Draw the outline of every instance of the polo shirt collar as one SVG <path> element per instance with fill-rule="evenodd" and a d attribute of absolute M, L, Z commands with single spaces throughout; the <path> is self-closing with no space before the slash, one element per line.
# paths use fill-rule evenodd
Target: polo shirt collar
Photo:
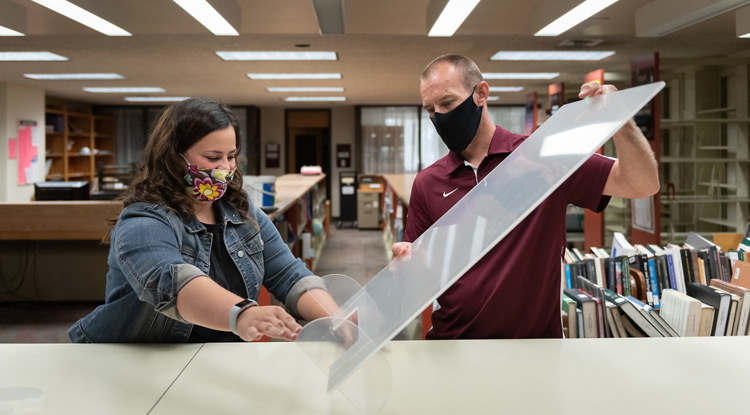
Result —
<path fill-rule="evenodd" d="M 488 150 L 488 156 L 494 155 L 507 154 L 511 153 L 522 142 L 524 137 L 516 135 L 498 126 L 497 125 Z M 448 176 L 452 174 L 457 170 L 465 166 L 465 159 L 460 155 L 450 150 L 446 158 L 446 168 L 445 175 Z"/>

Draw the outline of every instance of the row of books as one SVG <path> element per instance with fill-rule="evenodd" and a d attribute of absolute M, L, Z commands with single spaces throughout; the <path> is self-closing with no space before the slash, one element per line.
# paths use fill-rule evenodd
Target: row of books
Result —
<path fill-rule="evenodd" d="M 668 288 L 686 294 L 689 283 L 698 283 L 708 286 L 712 280 L 730 282 L 733 266 L 736 261 L 747 261 L 747 253 L 742 251 L 722 252 L 719 246 L 692 232 L 682 246 L 670 244 L 665 247 L 650 245 L 629 244 L 621 233 L 615 233 L 611 255 L 599 248 L 591 248 L 591 253 L 584 254 L 575 248 L 566 250 L 563 267 L 564 288 L 581 288 L 576 277 L 581 276 L 590 281 L 624 296 L 631 296 L 657 309 L 661 307 L 662 292 Z"/>
<path fill-rule="evenodd" d="M 583 254 L 575 249 L 566 251 L 563 272 L 562 312 L 567 337 L 658 337 L 747 335 L 750 317 L 750 265 L 747 261 L 746 252 L 738 251 L 722 252 L 718 246 L 696 235 L 690 235 L 683 246 L 632 246 L 619 234 L 614 237 L 612 255 L 593 247 L 591 253 Z M 712 254 L 713 261 L 699 259 L 695 268 L 689 268 L 694 253 Z"/>

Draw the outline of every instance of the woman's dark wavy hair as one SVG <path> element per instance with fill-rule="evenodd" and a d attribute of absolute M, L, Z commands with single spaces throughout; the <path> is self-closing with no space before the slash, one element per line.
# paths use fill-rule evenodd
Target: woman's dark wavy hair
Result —
<path fill-rule="evenodd" d="M 231 126 L 235 130 L 237 155 L 240 151 L 242 142 L 237 118 L 225 104 L 202 98 L 191 98 L 168 107 L 159 117 L 142 153 L 141 162 L 136 174 L 127 189 L 120 197 L 125 206 L 140 202 L 162 205 L 174 211 L 185 223 L 194 216 L 193 207 L 194 197 L 185 190 L 188 186 L 184 177 L 187 172 L 187 164 L 181 155 L 193 145 L 208 134 Z M 242 173 L 238 166 L 222 199 L 228 202 L 240 215 L 243 219 L 250 219 L 247 215 L 249 204 L 246 193 L 243 189 Z M 108 242 L 109 234 L 103 241 Z"/>

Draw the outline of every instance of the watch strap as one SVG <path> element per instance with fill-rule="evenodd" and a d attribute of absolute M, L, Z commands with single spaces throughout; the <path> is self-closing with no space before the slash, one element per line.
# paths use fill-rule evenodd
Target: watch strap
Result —
<path fill-rule="evenodd" d="M 231 331 L 235 334 L 239 336 L 237 329 L 237 320 L 241 313 L 250 308 L 258 305 L 257 301 L 250 299 L 246 299 L 238 303 L 233 306 L 230 311 L 229 323 Z"/>

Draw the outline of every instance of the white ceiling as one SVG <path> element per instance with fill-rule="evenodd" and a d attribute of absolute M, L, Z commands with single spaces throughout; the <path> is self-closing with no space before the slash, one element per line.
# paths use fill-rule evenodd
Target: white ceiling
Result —
<path fill-rule="evenodd" d="M 489 81 L 491 86 L 525 86 L 524 92 L 499 94 L 499 103 L 522 103 L 526 93 L 535 91 L 544 96 L 550 82 L 566 82 L 568 91 L 577 89 L 587 72 L 603 67 L 608 80 L 623 88 L 629 86 L 629 62 L 634 57 L 656 51 L 660 53 L 662 73 L 690 65 L 750 64 L 750 40 L 735 37 L 735 11 L 730 11 L 662 37 L 636 37 L 636 10 L 653 2 L 649 0 L 621 0 L 559 37 L 534 37 L 542 17 L 567 4 L 576 5 L 576 0 L 482 0 L 452 38 L 427 38 L 427 10 L 430 0 L 343 0 L 346 35 L 321 35 L 311 0 L 234 0 L 240 10 L 240 36 L 216 37 L 170 0 L 97 0 L 101 3 L 125 3 L 132 11 L 132 18 L 111 19 L 134 35 L 130 37 L 107 37 L 28 0 L 11 0 L 26 9 L 26 35 L 22 37 L 0 37 L 0 51 L 49 51 L 69 58 L 68 62 L 0 62 L 0 81 L 46 89 L 49 96 L 98 104 L 128 105 L 121 94 L 95 94 L 82 91 L 82 86 L 151 86 L 164 88 L 166 93 L 153 95 L 214 97 L 233 105 L 312 107 L 371 104 L 419 104 L 419 74 L 430 59 L 445 53 L 463 53 L 476 61 L 483 72 L 561 72 L 560 77 L 551 81 Z M 499 50 L 577 50 L 615 50 L 617 54 L 598 62 L 493 62 L 488 58 Z M 256 50 L 279 51 L 306 50 L 338 52 L 337 62 L 226 62 L 214 55 L 217 50 Z M 286 103 L 281 100 L 289 93 L 268 93 L 266 86 L 344 86 L 346 103 Z M 260 81 L 247 78 L 249 72 L 342 72 L 342 80 L 304 81 Z M 37 81 L 24 78 L 23 73 L 71 73 L 75 72 L 117 72 L 127 79 L 111 81 Z M 598 39 L 603 42 L 592 48 L 559 47 L 564 40 Z M 704 3 L 708 0 L 679 0 L 678 4 Z M 339 95 L 343 93 L 296 93 L 292 95 Z M 676 0 L 656 0 L 666 4 Z"/>

